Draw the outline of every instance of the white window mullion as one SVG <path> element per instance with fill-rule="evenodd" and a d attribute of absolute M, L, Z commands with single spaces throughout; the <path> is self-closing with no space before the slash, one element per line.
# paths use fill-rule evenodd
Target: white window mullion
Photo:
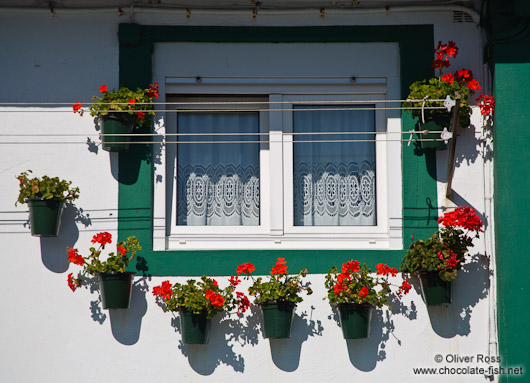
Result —
<path fill-rule="evenodd" d="M 270 218 L 270 235 L 284 235 L 284 228 L 283 224 L 284 216 L 283 185 L 283 129 L 282 112 L 273 110 L 276 109 L 281 109 L 283 104 L 281 104 L 282 96 L 278 94 L 271 94 L 269 101 L 271 102 L 270 109 L 273 109 L 270 113 L 269 118 L 270 127 L 269 134 L 270 148 L 269 152 L 270 160 L 270 199 L 271 203 Z M 278 102 L 278 104 L 273 103 Z"/>

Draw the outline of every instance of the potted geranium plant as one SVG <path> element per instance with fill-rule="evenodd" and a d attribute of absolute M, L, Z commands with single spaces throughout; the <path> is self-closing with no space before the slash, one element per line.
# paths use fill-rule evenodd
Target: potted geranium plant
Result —
<path fill-rule="evenodd" d="M 44 176 L 41 178 L 36 177 L 30 178 L 31 169 L 22 173 L 16 177 L 19 181 L 20 192 L 16 204 L 21 203 L 27 203 L 29 207 L 31 231 L 32 236 L 49 237 L 57 236 L 60 228 L 62 214 L 66 202 L 71 202 L 79 197 L 79 188 L 75 188 L 71 187 L 72 182 L 53 177 Z"/>
<path fill-rule="evenodd" d="M 67 279 L 69 287 L 74 291 L 88 280 L 87 275 L 96 276 L 100 291 L 102 303 L 104 309 L 128 308 L 130 304 L 130 300 L 132 285 L 135 273 L 126 271 L 127 267 L 138 251 L 142 249 L 136 237 L 132 236 L 128 237 L 125 241 L 121 241 L 116 244 L 116 252 L 110 252 L 105 260 L 100 259 L 102 251 L 106 245 L 112 243 L 112 237 L 110 233 L 106 232 L 95 234 L 91 242 L 99 244 L 99 248 L 91 247 L 89 250 L 91 254 L 86 257 L 81 256 L 76 248 L 67 248 L 68 258 L 69 262 L 83 267 L 75 279 L 72 272 L 69 274 Z"/>
<path fill-rule="evenodd" d="M 214 279 L 204 276 L 198 281 L 191 279 L 184 284 L 178 283 L 172 284 L 168 281 L 163 281 L 161 285 L 154 287 L 152 291 L 158 302 L 164 306 L 167 311 L 180 312 L 182 342 L 186 344 L 208 344 L 211 325 L 211 319 L 218 313 L 232 310 L 237 307 L 239 315 L 246 311 L 250 305 L 248 298 L 241 292 L 235 292 L 236 287 L 241 281 L 236 277 L 231 277 L 228 286 L 223 289 L 220 288 L 218 282 Z"/>
<path fill-rule="evenodd" d="M 116 90 L 109 91 L 107 85 L 101 85 L 99 91 L 103 94 L 100 96 L 94 96 L 92 99 L 93 103 L 88 106 L 91 116 L 97 117 L 98 124 L 101 130 L 102 148 L 107 151 L 128 151 L 131 134 L 134 130 L 150 123 L 151 119 L 154 114 L 153 99 L 159 97 L 158 90 L 158 83 L 155 82 L 146 89 L 139 88 L 135 91 L 125 87 L 122 87 Z M 73 105 L 74 113 L 78 113 L 83 116 L 84 111 L 79 101 Z"/>
<path fill-rule="evenodd" d="M 328 290 L 328 299 L 330 304 L 337 307 L 339 318 L 344 339 L 352 339 L 367 338 L 370 333 L 370 327 L 372 312 L 374 307 L 380 308 L 388 303 L 389 296 L 393 294 L 392 285 L 389 280 L 389 276 L 395 277 L 399 273 L 397 269 L 381 263 L 376 265 L 377 272 L 375 276 L 366 264 L 361 265 L 359 261 L 351 260 L 342 264 L 341 273 L 335 265 L 327 273 L 325 285 Z M 406 294 L 410 291 L 411 287 L 406 278 L 398 288 L 397 295 Z"/>
<path fill-rule="evenodd" d="M 309 282 L 303 283 L 302 279 L 307 273 L 307 269 L 303 269 L 296 275 L 288 275 L 286 262 L 284 258 L 278 258 L 270 273 L 271 275 L 266 281 L 261 277 L 255 278 L 250 274 L 255 270 L 255 266 L 251 263 L 243 263 L 237 267 L 237 271 L 238 275 L 245 274 L 247 278 L 251 278 L 253 283 L 248 290 L 250 295 L 254 297 L 254 303 L 260 306 L 263 316 L 264 323 L 263 330 L 265 338 L 288 338 L 291 336 L 292 322 L 294 315 L 296 304 L 304 300 L 299 294 L 304 291 L 308 295 L 312 295 L 312 290 L 309 286 Z"/>
<path fill-rule="evenodd" d="M 406 112 L 411 113 L 413 117 L 418 119 L 417 129 L 419 133 L 421 147 L 425 149 L 430 148 L 444 149 L 446 145 L 440 138 L 440 133 L 444 128 L 451 129 L 451 114 L 439 100 L 444 100 L 448 96 L 454 100 L 457 94 L 460 98 L 460 107 L 458 116 L 460 127 L 465 128 L 470 126 L 470 110 L 469 97 L 482 88 L 477 80 L 473 78 L 473 72 L 467 69 L 461 69 L 451 73 L 444 73 L 444 69 L 450 67 L 449 59 L 457 56 L 459 49 L 452 40 L 443 45 L 440 40 L 434 52 L 436 57 L 432 62 L 432 67 L 438 72 L 436 77 L 417 81 L 410 85 L 407 101 L 403 105 Z M 420 133 L 424 131 L 435 131 L 438 133 Z"/>
<path fill-rule="evenodd" d="M 472 245 L 473 238 L 478 238 L 479 232 L 483 232 L 482 223 L 475 210 L 469 207 L 457 207 L 454 211 L 447 211 L 438 221 L 443 227 L 426 240 L 420 239 L 412 243 L 402 261 L 401 272 L 418 275 L 421 279 L 422 291 L 427 306 L 451 303 L 452 297 L 452 283 L 465 260 L 465 256 Z M 475 232 L 474 236 L 469 235 Z"/>

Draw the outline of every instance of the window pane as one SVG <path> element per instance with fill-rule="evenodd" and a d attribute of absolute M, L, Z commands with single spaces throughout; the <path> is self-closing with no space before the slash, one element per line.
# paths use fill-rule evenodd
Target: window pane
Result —
<path fill-rule="evenodd" d="M 259 113 L 255 112 L 230 113 L 226 112 L 194 112 L 190 113 L 178 113 L 177 122 L 177 133 L 208 134 L 204 135 L 178 136 L 180 141 L 177 145 L 177 225 L 198 226 L 252 226 L 259 225 L 259 135 L 253 135 L 259 132 Z M 226 135 L 216 136 L 207 133 L 255 133 L 250 135 Z M 253 141 L 253 143 L 216 143 L 219 141 Z M 209 143 L 186 143 L 192 141 L 206 141 Z"/>
<path fill-rule="evenodd" d="M 375 152 L 375 110 L 358 110 L 372 105 L 335 107 L 329 106 L 296 106 L 295 109 L 306 109 L 294 112 L 293 133 L 304 133 L 358 132 L 362 134 L 295 134 L 293 147 L 294 177 L 294 226 L 339 226 L 376 225 Z M 346 140 L 356 140 L 359 142 L 344 142 Z M 328 142 L 339 140 L 343 142 Z"/>

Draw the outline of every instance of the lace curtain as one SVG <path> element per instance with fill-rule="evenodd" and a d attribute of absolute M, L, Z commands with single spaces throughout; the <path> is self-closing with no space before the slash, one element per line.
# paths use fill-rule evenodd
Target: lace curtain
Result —
<path fill-rule="evenodd" d="M 191 226 L 252 226 L 259 225 L 260 184 L 259 175 L 259 143 L 179 143 L 177 147 L 177 224 Z M 224 112 L 194 112 L 178 114 L 178 133 L 192 133 L 199 134 L 220 132 L 227 133 L 259 133 L 259 113 L 251 112 L 228 113 Z M 225 136 L 200 135 L 196 136 L 179 136 L 180 141 L 259 141 L 259 135 L 229 135 Z"/>
<path fill-rule="evenodd" d="M 375 135 L 367 133 L 350 135 L 322 134 L 309 134 L 295 135 L 294 152 L 294 224 L 300 226 L 331 226 L 376 225 L 375 162 L 375 141 Z M 374 110 L 356 110 L 354 106 L 346 110 L 318 110 L 322 109 L 335 109 L 328 106 L 299 106 L 298 108 L 315 110 L 294 112 L 294 123 L 293 132 L 298 133 L 344 132 L 373 132 L 375 128 Z M 318 141 L 341 140 L 370 140 L 367 142 L 299 142 L 309 140 Z"/>

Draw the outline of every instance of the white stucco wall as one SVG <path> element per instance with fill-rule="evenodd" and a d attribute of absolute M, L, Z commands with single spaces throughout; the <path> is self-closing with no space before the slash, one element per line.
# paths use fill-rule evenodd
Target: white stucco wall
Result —
<path fill-rule="evenodd" d="M 495 338 L 489 290 L 493 281 L 489 275 L 485 241 L 478 240 L 472 252 L 479 257 L 479 262 L 466 267 L 454 284 L 454 304 L 427 310 L 420 296 L 418 282 L 393 315 L 381 310 L 374 317 L 370 339 L 345 342 L 325 297 L 324 275 L 310 275 L 315 293 L 298 306 L 292 339 L 271 341 L 263 338 L 259 330 L 260 314 L 254 310 L 241 321 L 234 319 L 215 317 L 209 346 L 182 346 L 170 313 L 165 313 L 157 306 L 149 289 L 167 278 L 136 279 L 130 310 L 100 311 L 91 305 L 98 295 L 83 289 L 73 294 L 65 284 L 69 268 L 65 253 L 67 245 L 88 250 L 93 234 L 105 230 L 115 234 L 117 227 L 117 157 L 87 143 L 87 138 L 98 141 L 92 120 L 87 114 L 82 118 L 72 113 L 71 104 L 76 101 L 88 102 L 102 84 L 118 87 L 118 23 L 130 21 L 129 17 L 111 13 L 78 14 L 57 12 L 55 16 L 45 12 L 0 12 L 2 103 L 66 102 L 62 106 L 0 105 L 0 196 L 0 241 L 3 251 L 0 284 L 3 300 L 0 322 L 0 382 L 52 381 L 56 382 L 181 381 L 303 381 L 316 382 L 336 380 L 374 382 L 484 382 L 483 375 L 414 376 L 413 367 L 463 367 L 476 364 L 434 363 L 435 354 L 470 356 L 492 352 L 490 340 Z M 453 67 L 471 68 L 482 85 L 479 32 L 472 24 L 452 24 L 451 13 L 353 16 L 349 14 L 261 16 L 254 20 L 250 15 L 222 16 L 204 13 L 187 19 L 185 13 L 163 13 L 136 12 L 134 21 L 143 24 L 234 25 L 298 25 L 435 24 L 435 40 L 455 40 L 461 49 Z M 60 237 L 39 239 L 29 235 L 26 205 L 13 206 L 18 194 L 17 174 L 31 168 L 36 175 L 51 175 L 70 180 L 81 189 L 81 198 L 75 203 L 80 214 L 71 209 L 66 212 Z M 490 160 L 484 161 L 483 153 L 475 149 L 481 146 L 480 115 L 475 113 L 473 119 L 475 129 L 464 131 L 459 139 L 453 203 L 473 205 L 482 214 L 488 209 L 484 196 L 489 197 Z M 438 155 L 438 175 L 443 182 L 447 164 L 447 152 Z M 76 137 L 39 137 L 43 133 L 80 134 Z M 6 137 L 7 133 L 35 134 L 28 137 Z M 51 141 L 76 141 L 70 144 L 56 144 Z M 19 144 L 24 141 L 38 141 L 42 144 Z M 439 183 L 440 196 L 445 184 Z M 169 278 L 173 283 L 184 278 Z M 224 285 L 227 279 L 217 278 Z"/>

